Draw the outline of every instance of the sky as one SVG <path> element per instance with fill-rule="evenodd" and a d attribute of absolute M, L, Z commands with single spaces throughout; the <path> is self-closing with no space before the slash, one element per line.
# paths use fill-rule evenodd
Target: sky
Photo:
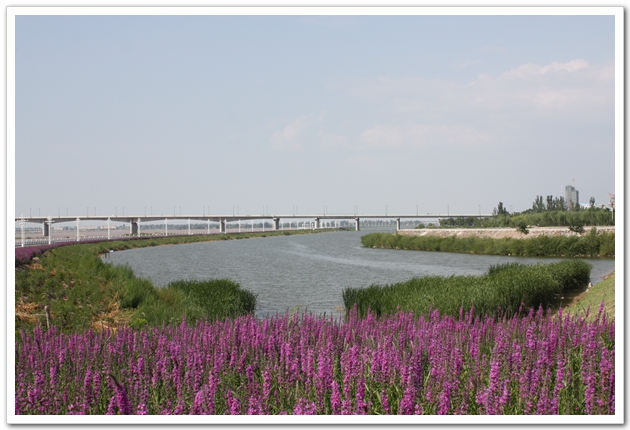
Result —
<path fill-rule="evenodd" d="M 511 211 L 529 209 L 537 195 L 561 196 L 561 186 L 575 184 L 583 204 L 594 196 L 597 204 L 608 203 L 608 193 L 615 193 L 615 45 L 613 16 L 360 16 L 19 16 L 15 19 L 15 216 L 79 215 L 147 214 L 211 214 L 284 214 L 355 213 L 490 213 L 500 200 Z"/>

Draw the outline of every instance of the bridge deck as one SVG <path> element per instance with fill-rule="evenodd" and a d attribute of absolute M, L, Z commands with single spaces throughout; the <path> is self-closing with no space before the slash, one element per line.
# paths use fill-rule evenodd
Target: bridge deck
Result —
<path fill-rule="evenodd" d="M 44 223 L 50 219 L 53 223 L 69 222 L 84 221 L 105 221 L 109 220 L 115 222 L 141 222 L 171 220 L 178 220 L 183 221 L 192 220 L 211 221 L 218 222 L 223 221 L 230 222 L 242 220 L 256 220 L 267 219 L 271 220 L 280 219 L 317 219 L 322 220 L 357 219 L 426 219 L 447 218 L 470 217 L 489 217 L 494 216 L 491 214 L 428 214 L 310 214 L 298 215 L 294 214 L 258 215 L 201 215 L 197 214 L 189 215 L 137 215 L 115 216 L 85 216 L 37 217 L 15 217 L 15 222 L 21 221 L 35 223 Z"/>

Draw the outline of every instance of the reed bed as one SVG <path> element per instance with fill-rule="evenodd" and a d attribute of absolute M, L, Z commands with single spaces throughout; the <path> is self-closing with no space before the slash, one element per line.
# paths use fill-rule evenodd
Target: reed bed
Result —
<path fill-rule="evenodd" d="M 474 236 L 459 238 L 455 236 L 444 237 L 430 236 L 411 236 L 383 233 L 373 233 L 361 237 L 363 246 L 373 248 L 382 248 L 408 250 L 433 251 L 468 253 L 492 255 L 504 255 L 538 257 L 544 256 L 553 257 L 615 257 L 615 232 L 598 232 L 593 228 L 588 234 L 577 236 L 541 236 L 523 239 L 505 238 L 501 239 L 485 238 Z"/>
<path fill-rule="evenodd" d="M 241 288 L 239 284 L 229 279 L 213 279 L 204 281 L 182 280 L 169 283 L 167 287 L 185 293 L 190 303 L 186 318 L 190 321 L 190 315 L 193 309 L 197 309 L 197 314 L 195 319 L 202 319 L 206 318 L 212 321 L 217 319 L 232 318 L 248 314 L 253 314 L 255 310 L 257 295 L 247 290 Z"/>
<path fill-rule="evenodd" d="M 547 314 L 541 309 L 521 317 L 475 317 L 474 312 L 461 312 L 456 316 L 446 316 L 433 309 L 427 317 L 402 312 L 378 318 L 369 313 L 365 319 L 352 310 L 343 322 L 310 315 L 284 315 L 257 321 L 252 315 L 212 322 L 163 326 L 158 328 L 107 330 L 98 333 L 91 331 L 69 335 L 39 328 L 17 334 L 15 348 L 15 414 L 304 414 L 455 414 L 486 415 L 515 414 L 615 414 L 615 322 L 607 320 L 601 309 L 593 322 L 577 316 Z"/>
<path fill-rule="evenodd" d="M 571 260 L 548 264 L 526 265 L 518 263 L 512 263 L 491 267 L 484 276 L 432 276 L 412 279 L 405 282 L 388 285 L 375 285 L 365 288 L 347 288 L 343 293 L 344 306 L 348 312 L 356 306 L 359 315 L 364 316 L 370 312 L 379 316 L 401 310 L 419 315 L 428 315 L 432 309 L 439 309 L 442 314 L 457 315 L 462 308 L 467 312 L 471 310 L 478 316 L 489 314 L 502 313 L 509 316 L 541 305 L 545 308 L 558 304 L 562 292 L 588 285 L 591 268 L 590 264 L 580 260 Z"/>

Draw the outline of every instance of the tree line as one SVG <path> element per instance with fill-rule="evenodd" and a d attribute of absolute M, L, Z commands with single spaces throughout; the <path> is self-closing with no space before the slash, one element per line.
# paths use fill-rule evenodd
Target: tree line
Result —
<path fill-rule="evenodd" d="M 494 209 L 492 217 L 466 217 L 446 218 L 439 220 L 439 226 L 452 228 L 463 227 L 481 228 L 504 227 L 511 227 L 524 229 L 528 226 L 546 227 L 557 226 L 566 226 L 578 229 L 583 226 L 606 226 L 615 225 L 614 216 L 614 202 L 611 209 L 602 205 L 596 206 L 594 197 L 589 198 L 589 206 L 585 208 L 577 204 L 568 204 L 563 197 L 556 197 L 549 195 L 544 200 L 542 196 L 536 196 L 531 208 L 521 212 L 510 213 L 501 201 Z"/>

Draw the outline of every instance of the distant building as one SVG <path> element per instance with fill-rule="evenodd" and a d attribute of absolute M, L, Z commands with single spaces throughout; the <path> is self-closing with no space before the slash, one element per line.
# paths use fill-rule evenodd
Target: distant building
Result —
<path fill-rule="evenodd" d="M 573 186 L 569 185 L 568 185 L 564 187 L 564 196 L 567 207 L 567 208 L 571 208 L 577 206 L 579 206 L 579 191 L 574 188 Z"/>

